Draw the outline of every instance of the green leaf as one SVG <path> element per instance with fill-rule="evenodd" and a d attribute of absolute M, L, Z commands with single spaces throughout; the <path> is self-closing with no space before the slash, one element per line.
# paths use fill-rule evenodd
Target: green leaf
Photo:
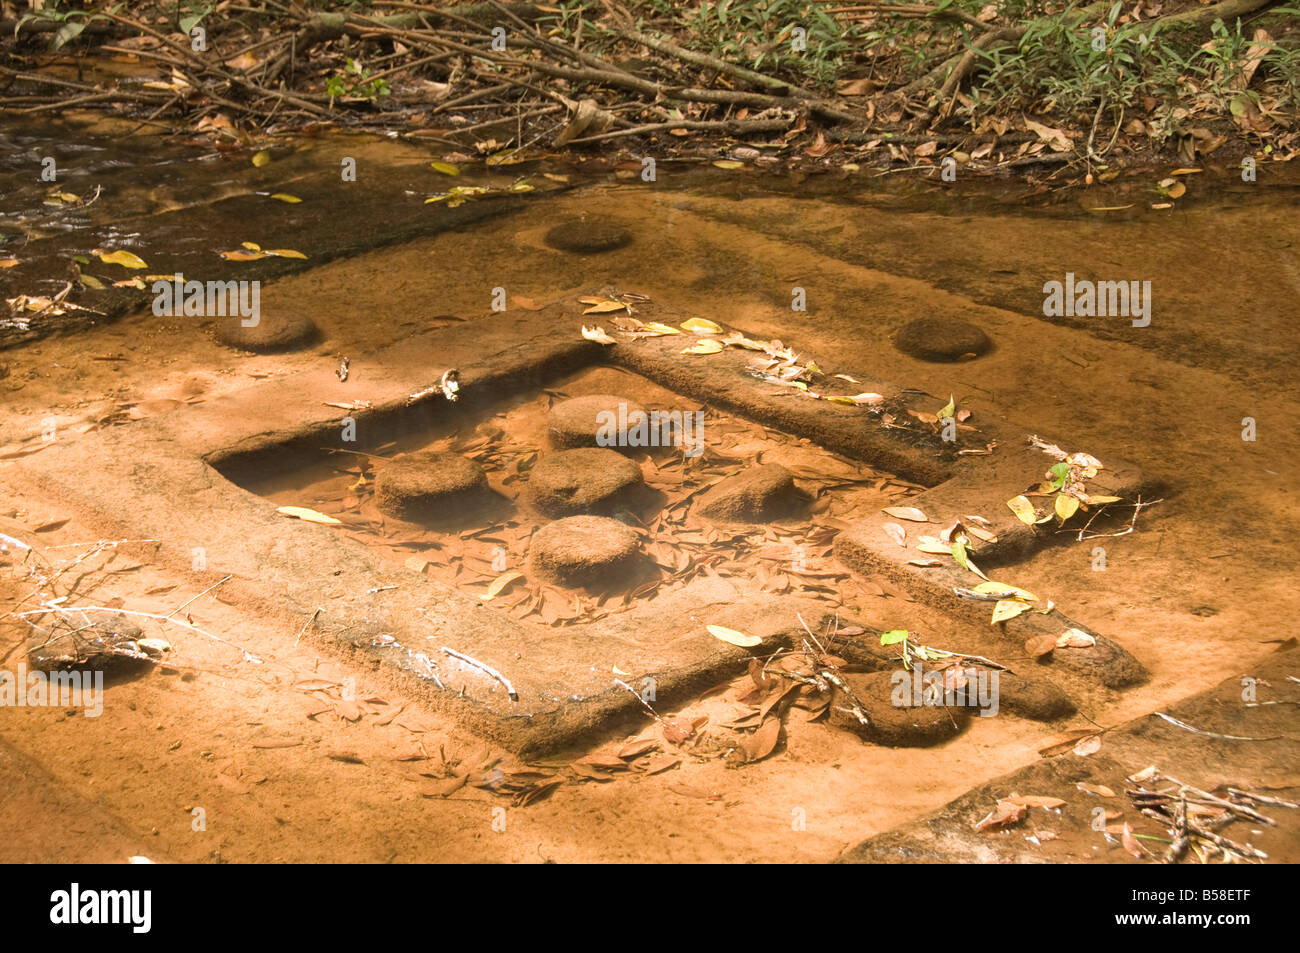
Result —
<path fill-rule="evenodd" d="M 1070 468 L 1068 463 L 1063 461 L 1049 468 L 1049 473 L 1053 475 L 1052 485 L 1054 489 L 1060 489 L 1064 484 Z"/>
<path fill-rule="evenodd" d="M 955 399 L 950 394 L 950 399 L 948 403 L 935 414 L 940 421 L 952 417 L 956 408 Z"/>
<path fill-rule="evenodd" d="M 891 630 L 881 634 L 880 643 L 882 646 L 896 644 L 906 640 L 909 634 L 908 630 Z"/>

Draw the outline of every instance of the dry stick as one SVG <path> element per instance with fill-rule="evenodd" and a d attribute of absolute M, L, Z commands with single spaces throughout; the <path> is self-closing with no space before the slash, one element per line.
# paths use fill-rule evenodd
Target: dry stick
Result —
<path fill-rule="evenodd" d="M 793 118 L 789 120 L 780 119 L 768 120 L 687 120 L 639 125 L 620 130 L 570 140 L 568 144 L 588 143 L 622 137 L 676 129 L 703 130 L 725 132 L 731 134 L 755 132 L 781 131 L 789 128 L 793 122 Z"/>
<path fill-rule="evenodd" d="M 202 596 L 215 589 L 231 578 L 234 574 L 229 574 L 213 585 L 204 590 L 170 612 L 166 618 L 169 618 L 182 610 Z"/>
<path fill-rule="evenodd" d="M 190 47 L 176 43 L 170 38 L 143 24 L 111 12 L 104 12 L 104 16 L 148 34 L 159 40 L 175 53 L 196 64 L 200 73 L 208 71 L 224 79 L 229 83 L 268 96 L 273 96 L 278 94 L 253 82 L 245 76 L 239 76 L 197 56 Z M 334 118 L 331 113 L 308 101 L 281 91 L 282 96 L 299 107 L 329 118 Z M 155 52 L 136 50 L 136 54 L 147 55 L 178 66 L 176 61 Z M 218 98 L 199 84 L 193 84 L 207 95 Z M 232 103 L 227 104 L 239 111 L 245 111 L 245 107 Z"/>
<path fill-rule="evenodd" d="M 496 669 L 485 663 L 444 646 L 440 649 L 446 654 L 464 663 L 485 673 L 503 685 L 506 689 L 511 702 L 518 702 L 518 694 L 509 680 Z"/>

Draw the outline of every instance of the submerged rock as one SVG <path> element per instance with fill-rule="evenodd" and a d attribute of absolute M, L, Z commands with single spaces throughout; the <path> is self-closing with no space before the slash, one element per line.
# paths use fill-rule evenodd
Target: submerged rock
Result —
<path fill-rule="evenodd" d="M 896 696 L 894 673 L 884 671 L 864 674 L 846 674 L 842 677 L 860 703 L 868 721 L 865 725 L 853 714 L 845 694 L 836 688 L 832 699 L 829 716 L 830 723 L 855 732 L 872 743 L 893 747 L 925 747 L 939 743 L 959 734 L 969 720 L 970 709 L 963 707 L 948 707 L 941 704 L 895 704 Z M 910 692 L 911 678 L 905 686 L 907 700 L 920 702 Z"/>
<path fill-rule="evenodd" d="M 533 535 L 529 552 L 531 570 L 541 578 L 566 586 L 589 586 L 628 570 L 635 565 L 640 554 L 640 538 L 634 530 L 616 520 L 605 517 L 582 515 L 558 520 L 543 527 Z"/>
<path fill-rule="evenodd" d="M 635 463 L 613 450 L 601 448 L 580 448 L 555 452 L 542 459 L 531 471 L 524 495 L 527 503 L 552 518 L 585 513 L 610 512 L 644 484 L 641 471 Z"/>
<path fill-rule="evenodd" d="M 376 474 L 375 495 L 379 510 L 389 516 L 413 522 L 453 519 L 462 514 L 465 508 L 481 501 L 487 495 L 488 485 L 484 471 L 477 463 L 454 453 L 425 451 L 410 454 L 383 466 Z"/>
<path fill-rule="evenodd" d="M 807 497 L 795 487 L 792 474 L 779 464 L 765 464 L 726 478 L 701 496 L 698 512 L 710 520 L 733 523 L 756 523 L 779 519 L 792 515 L 807 501 Z"/>
<path fill-rule="evenodd" d="M 637 412 L 644 413 L 644 409 L 639 404 L 615 395 L 586 395 L 561 401 L 553 406 L 548 416 L 548 430 L 552 445 L 559 449 L 582 447 L 619 446 L 625 444 L 623 427 L 629 424 L 629 416 Z M 633 425 L 637 418 L 633 417 Z"/>
<path fill-rule="evenodd" d="M 991 348 L 992 342 L 983 330 L 975 325 L 960 319 L 941 317 L 929 317 L 915 320 L 906 324 L 896 332 L 893 339 L 895 347 L 900 351 L 920 360 L 935 362 L 953 362 L 964 358 L 981 356 Z"/>
<path fill-rule="evenodd" d="M 275 312 L 270 314 L 263 314 L 256 325 L 244 327 L 242 318 L 237 315 L 217 318 L 215 336 L 218 341 L 229 346 L 257 353 L 270 353 L 296 349 L 313 343 L 318 336 L 318 328 L 310 318 L 296 313 Z"/>
<path fill-rule="evenodd" d="M 591 254 L 612 250 L 626 246 L 632 239 L 631 232 L 616 223 L 576 219 L 559 223 L 549 230 L 544 239 L 547 245 L 555 249 L 582 254 Z"/>
<path fill-rule="evenodd" d="M 1048 721 L 1073 715 L 1078 710 L 1068 695 L 1053 682 L 1046 679 L 1027 678 L 1002 670 L 998 675 L 998 695 L 1000 711 L 1035 720 Z"/>

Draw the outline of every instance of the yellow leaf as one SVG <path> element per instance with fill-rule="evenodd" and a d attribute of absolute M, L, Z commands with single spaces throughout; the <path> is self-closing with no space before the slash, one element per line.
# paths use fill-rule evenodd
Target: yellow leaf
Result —
<path fill-rule="evenodd" d="M 424 573 L 429 561 L 418 555 L 411 555 L 404 562 L 405 566 L 415 572 L 420 573 Z"/>
<path fill-rule="evenodd" d="M 914 507 L 891 506 L 883 508 L 882 512 L 897 518 L 917 522 L 930 522 L 927 516 L 921 509 Z"/>
<path fill-rule="evenodd" d="M 1106 504 L 1120 502 L 1122 498 L 1115 496 L 1104 495 L 1100 496 L 1088 496 L 1086 502 L 1089 504 Z"/>
<path fill-rule="evenodd" d="M 1015 617 L 1031 608 L 1028 604 L 1017 599 L 1003 599 L 994 604 L 991 623 L 997 624 Z"/>
<path fill-rule="evenodd" d="M 744 168 L 744 163 L 737 160 L 726 159 L 722 160 L 716 160 L 711 164 L 721 169 L 732 170 Z"/>
<path fill-rule="evenodd" d="M 1058 494 L 1055 499 L 1054 504 L 1054 508 L 1057 515 L 1063 522 L 1067 520 L 1077 512 L 1080 502 L 1077 498 L 1064 494 Z"/>
<path fill-rule="evenodd" d="M 439 161 L 431 162 L 431 168 L 440 173 L 451 176 L 456 176 L 460 174 L 460 169 L 455 165 L 450 163 Z"/>
<path fill-rule="evenodd" d="M 682 333 L 677 329 L 672 327 L 658 322 L 650 322 L 643 325 L 637 329 L 638 333 L 648 334 L 652 336 L 676 335 Z"/>
<path fill-rule="evenodd" d="M 19 260 L 14 258 L 10 258 L 6 259 L 0 259 L 0 268 L 6 269 L 17 266 L 19 264 Z"/>
<path fill-rule="evenodd" d="M 759 637 L 748 635 L 732 629 L 716 625 L 707 625 L 707 630 L 715 637 L 727 643 L 741 647 L 751 647 L 759 645 L 763 641 Z"/>
<path fill-rule="evenodd" d="M 583 311 L 584 314 L 601 313 L 608 313 L 618 311 L 626 310 L 626 304 L 622 302 L 611 300 L 603 300 L 592 305 Z"/>
<path fill-rule="evenodd" d="M 263 167 L 271 161 L 271 156 L 269 150 L 260 150 L 252 156 L 252 164 L 256 167 Z"/>
<path fill-rule="evenodd" d="M 308 257 L 302 252 L 290 249 L 268 249 L 265 254 L 272 256 L 304 260 Z"/>
<path fill-rule="evenodd" d="M 485 600 L 491 600 L 497 596 L 515 581 L 523 577 L 523 573 L 516 571 L 510 571 L 502 574 L 495 579 L 489 586 L 486 592 L 480 597 Z"/>
<path fill-rule="evenodd" d="M 700 340 L 693 346 L 686 348 L 681 351 L 682 354 L 704 355 L 717 353 L 723 351 L 723 345 L 717 340 Z"/>
<path fill-rule="evenodd" d="M 270 196 L 273 199 L 281 201 L 290 204 L 297 204 L 302 202 L 302 199 L 296 196 L 286 193 L 275 193 Z"/>
<path fill-rule="evenodd" d="M 254 242 L 246 242 L 241 242 L 241 247 L 249 250 L 256 251 L 261 251 L 261 246 Z"/>
<path fill-rule="evenodd" d="M 682 329 L 698 334 L 720 334 L 723 330 L 720 326 L 713 322 L 702 318 L 691 318 L 681 324 Z"/>
<path fill-rule="evenodd" d="M 114 264 L 133 269 L 142 269 L 147 267 L 146 263 L 138 256 L 131 252 L 124 250 L 118 250 L 111 252 L 105 252 L 97 249 L 96 253 L 102 262 L 109 264 Z"/>
<path fill-rule="evenodd" d="M 1035 523 L 1037 519 L 1037 515 L 1033 505 L 1025 496 L 1021 495 L 1013 498 L 1007 501 L 1008 506 L 1022 522 L 1031 525 Z"/>
<path fill-rule="evenodd" d="M 293 506 L 281 506 L 276 509 L 281 514 L 310 522 L 329 525 L 340 524 L 339 520 L 309 508 Z"/>
<path fill-rule="evenodd" d="M 249 261 L 258 260 L 267 257 L 266 253 L 259 251 L 247 251 L 235 250 L 235 251 L 220 252 L 222 259 L 233 261 Z"/>

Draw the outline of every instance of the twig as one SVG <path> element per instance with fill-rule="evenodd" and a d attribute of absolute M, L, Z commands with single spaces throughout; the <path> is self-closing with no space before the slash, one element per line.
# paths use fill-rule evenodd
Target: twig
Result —
<path fill-rule="evenodd" d="M 518 695 L 510 681 L 496 669 L 482 662 L 444 646 L 440 649 L 446 654 L 462 662 L 482 671 L 502 684 L 506 689 L 511 702 L 518 702 Z"/>
<path fill-rule="evenodd" d="M 165 618 L 169 618 L 188 606 L 202 596 L 218 587 L 231 578 L 234 574 L 229 574 L 213 585 L 193 597 L 169 613 Z"/>

